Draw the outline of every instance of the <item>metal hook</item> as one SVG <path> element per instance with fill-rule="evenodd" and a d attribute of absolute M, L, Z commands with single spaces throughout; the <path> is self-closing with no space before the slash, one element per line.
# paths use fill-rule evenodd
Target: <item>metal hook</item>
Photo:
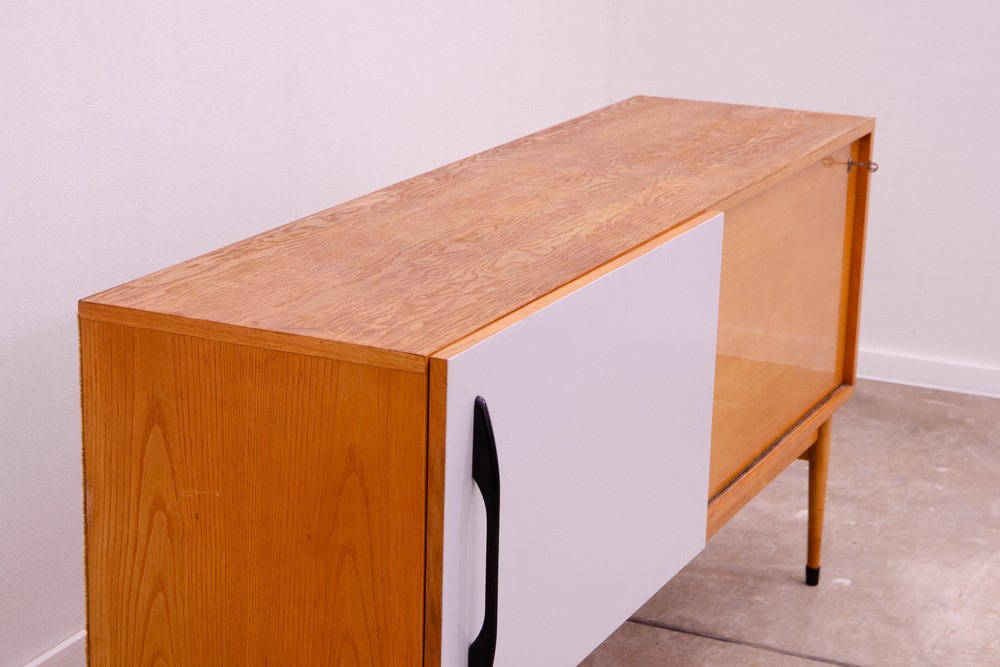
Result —
<path fill-rule="evenodd" d="M 853 166 L 857 166 L 861 168 L 867 169 L 871 174 L 877 171 L 879 167 L 877 163 L 873 161 L 859 161 L 849 160 L 847 164 L 848 166 L 847 171 L 850 172 Z"/>
<path fill-rule="evenodd" d="M 857 161 L 850 159 L 846 162 L 837 162 L 831 157 L 825 157 L 821 163 L 826 167 L 831 167 L 835 165 L 846 165 L 849 174 L 854 166 L 866 169 L 871 173 L 873 173 L 877 171 L 879 167 L 877 163 L 873 161 Z"/>

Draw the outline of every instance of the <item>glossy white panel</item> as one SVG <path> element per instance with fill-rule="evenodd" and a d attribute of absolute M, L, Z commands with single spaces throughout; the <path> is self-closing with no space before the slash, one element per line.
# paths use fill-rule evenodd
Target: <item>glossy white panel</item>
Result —
<path fill-rule="evenodd" d="M 722 231 L 721 214 L 470 348 L 448 362 L 442 660 L 444 665 L 466 665 L 468 648 L 482 620 L 485 561 L 485 511 L 470 474 L 474 397 L 482 394 L 489 404 L 498 446 L 501 483 L 498 646 L 495 665 L 573 665 L 582 659 L 704 546 Z"/>

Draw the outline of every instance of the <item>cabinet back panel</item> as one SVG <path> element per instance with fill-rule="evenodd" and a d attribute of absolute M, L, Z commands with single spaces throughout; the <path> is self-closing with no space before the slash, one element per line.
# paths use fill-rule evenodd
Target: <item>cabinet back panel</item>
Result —
<path fill-rule="evenodd" d="M 831 153 L 836 165 L 815 164 L 726 212 L 724 233 L 710 484 L 712 496 L 843 380 L 847 278 L 850 262 L 851 222 L 848 218 L 848 172 L 849 145 Z"/>
<path fill-rule="evenodd" d="M 191 665 L 308 664 L 325 655 L 332 664 L 418 664 L 422 654 L 426 385 L 424 375 L 85 320 L 81 320 L 89 654 L 93 665 Z"/>

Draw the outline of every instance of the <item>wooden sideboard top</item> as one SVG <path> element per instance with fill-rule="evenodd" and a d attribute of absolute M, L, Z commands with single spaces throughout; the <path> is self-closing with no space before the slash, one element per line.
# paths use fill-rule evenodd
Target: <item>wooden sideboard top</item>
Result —
<path fill-rule="evenodd" d="M 635 97 L 497 147 L 81 300 L 80 317 L 420 371 L 432 353 L 706 210 L 724 210 L 874 129 L 873 118 L 648 97 Z"/>

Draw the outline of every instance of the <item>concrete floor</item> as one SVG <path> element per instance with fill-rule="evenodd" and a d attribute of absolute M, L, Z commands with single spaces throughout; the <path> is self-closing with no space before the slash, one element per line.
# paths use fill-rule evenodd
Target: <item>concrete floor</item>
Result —
<path fill-rule="evenodd" d="M 816 589 L 803 585 L 807 507 L 807 464 L 797 461 L 714 537 L 703 552 L 582 663 L 587 666 L 720 665 L 793 667 L 826 664 L 856 666 L 967 666 L 1000 665 L 1000 400 L 873 382 L 861 382 L 853 399 L 834 418 L 821 583 Z"/>

